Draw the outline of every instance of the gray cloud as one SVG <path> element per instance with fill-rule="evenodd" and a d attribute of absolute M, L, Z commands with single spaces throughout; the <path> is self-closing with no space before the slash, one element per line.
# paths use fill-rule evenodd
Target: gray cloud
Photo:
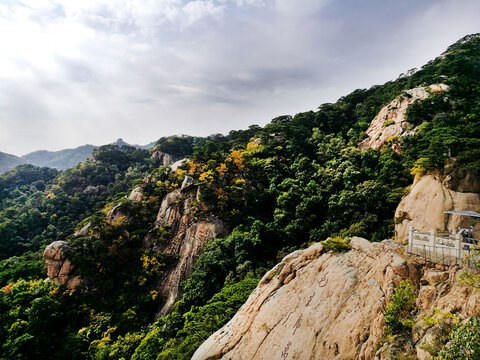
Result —
<path fill-rule="evenodd" d="M 413 67 L 418 67 L 439 54 L 451 43 L 466 34 L 479 31 L 480 2 L 472 0 L 456 0 L 387 2 L 379 0 L 360 1 L 308 0 L 144 0 L 88 0 L 77 2 L 66 0 L 9 0 L 0 3 L 0 35 L 0 47 L 0 150 L 20 154 L 40 148 L 56 149 L 90 143 L 107 143 L 120 136 L 133 143 L 146 143 L 162 136 L 177 133 L 201 135 L 246 127 L 253 123 L 264 124 L 277 115 L 314 109 L 323 102 L 331 101 L 357 88 L 384 82 Z"/>

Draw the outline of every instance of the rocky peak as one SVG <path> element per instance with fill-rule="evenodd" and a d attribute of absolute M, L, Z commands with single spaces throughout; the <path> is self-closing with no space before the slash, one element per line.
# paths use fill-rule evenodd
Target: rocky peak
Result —
<path fill-rule="evenodd" d="M 191 359 L 339 359 L 383 359 L 387 350 L 377 350 L 384 338 L 385 330 L 384 310 L 401 280 L 409 279 L 418 292 L 415 315 L 420 324 L 425 315 L 432 316 L 435 308 L 445 311 L 456 311 L 457 315 L 466 317 L 480 314 L 479 295 L 466 285 L 457 282 L 458 268 L 439 267 L 416 257 L 406 256 L 402 246 L 392 241 L 372 243 L 360 238 L 352 238 L 351 243 L 352 250 L 342 253 L 327 252 L 319 242 L 306 249 L 294 252 L 286 257 L 263 277 L 256 289 L 230 322 L 204 342 Z M 419 355 L 425 355 L 420 348 L 415 349 L 415 342 L 420 344 L 426 333 L 426 327 L 415 327 L 410 345 L 412 351 Z"/>
<path fill-rule="evenodd" d="M 380 110 L 376 117 L 372 121 L 366 133 L 369 136 L 359 144 L 360 149 L 364 149 L 368 148 L 377 149 L 381 148 L 387 141 L 390 137 L 401 137 L 414 135 L 414 131 L 410 130 L 410 124 L 407 122 L 405 117 L 408 106 L 419 100 L 423 100 L 429 97 L 433 93 L 441 93 L 449 90 L 448 86 L 444 84 L 433 84 L 427 87 L 418 87 L 406 91 Z M 401 152 L 401 147 L 394 145 L 393 149 L 398 152 Z"/>
<path fill-rule="evenodd" d="M 64 241 L 55 241 L 48 245 L 44 251 L 43 258 L 47 266 L 47 280 L 60 284 L 65 285 L 70 288 L 76 287 L 80 282 L 80 278 L 77 276 L 71 276 L 74 270 L 74 266 L 68 258 L 67 259 L 66 252 L 70 249 L 68 243 Z"/>

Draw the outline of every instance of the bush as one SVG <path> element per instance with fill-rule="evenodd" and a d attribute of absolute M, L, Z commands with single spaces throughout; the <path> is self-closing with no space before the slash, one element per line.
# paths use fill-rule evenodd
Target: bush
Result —
<path fill-rule="evenodd" d="M 329 238 L 326 240 L 321 242 L 324 246 L 326 251 L 341 252 L 347 251 L 351 249 L 350 244 L 350 239 L 348 238 L 343 238 L 339 236 L 333 238 Z"/>
<path fill-rule="evenodd" d="M 410 280 L 403 280 L 395 290 L 391 300 L 388 305 L 385 312 L 386 333 L 389 335 L 394 335 L 401 334 L 406 331 L 410 331 L 413 327 L 414 324 L 411 318 L 411 311 L 415 308 L 416 296 Z"/>
<path fill-rule="evenodd" d="M 450 341 L 444 348 L 437 359 L 442 360 L 467 359 L 470 360 L 480 360 L 480 317 L 472 317 L 453 330 L 450 336 Z"/>

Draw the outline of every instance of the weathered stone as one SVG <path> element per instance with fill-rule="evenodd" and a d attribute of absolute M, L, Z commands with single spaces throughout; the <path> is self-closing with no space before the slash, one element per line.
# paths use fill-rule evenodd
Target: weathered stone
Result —
<path fill-rule="evenodd" d="M 187 175 L 184 179 L 181 186 L 181 191 L 183 191 L 189 188 L 195 184 L 195 181 L 193 177 Z"/>
<path fill-rule="evenodd" d="M 445 320 L 428 328 L 423 335 L 416 345 L 416 353 L 419 360 L 429 360 L 433 358 L 433 355 L 437 355 L 438 351 L 440 351 L 444 344 L 447 342 L 449 333 L 452 329 L 454 325 L 453 320 L 449 319 L 445 319 Z"/>
<path fill-rule="evenodd" d="M 175 162 L 181 159 L 181 157 L 170 154 L 163 152 L 159 149 L 159 146 L 155 146 L 155 147 L 152 152 L 152 158 L 157 159 L 161 161 L 163 165 L 167 165 Z"/>
<path fill-rule="evenodd" d="M 112 225 L 112 224 L 120 222 L 128 222 L 129 220 L 129 214 L 127 210 L 126 212 L 125 206 L 121 203 L 117 205 L 113 208 L 114 209 L 109 210 L 106 215 L 106 222 Z"/>
<path fill-rule="evenodd" d="M 65 252 L 69 249 L 69 245 L 64 241 L 55 241 L 47 246 L 44 251 L 43 258 L 47 266 L 47 280 L 60 284 L 66 285 L 71 288 L 77 286 L 80 282 L 80 277 L 71 275 L 75 267 L 66 256 Z"/>
<path fill-rule="evenodd" d="M 134 202 L 140 203 L 143 199 L 143 194 L 144 192 L 142 187 L 135 187 L 131 192 L 128 197 L 128 199 Z"/>
<path fill-rule="evenodd" d="M 466 317 L 480 314 L 479 295 L 466 285 L 456 281 L 458 271 L 451 267 L 443 291 L 436 292 L 433 285 L 420 286 L 420 280 L 428 271 L 435 272 L 433 264 L 418 261 L 417 257 L 405 255 L 402 246 L 392 241 L 372 243 L 360 238 L 355 238 L 351 240 L 352 250 L 344 253 L 324 252 L 322 244 L 315 244 L 307 249 L 295 252 L 287 256 L 263 277 L 258 286 L 230 322 L 214 334 L 197 350 L 192 359 L 339 359 L 385 359 L 394 358 L 404 350 L 411 354 L 416 352 L 413 340 L 415 336 L 420 340 L 425 335 L 425 331 L 410 338 L 406 337 L 396 344 L 385 344 L 381 350 L 375 350 L 384 340 L 385 323 L 383 313 L 400 281 L 409 278 L 421 294 L 417 300 L 417 311 L 415 319 L 422 320 L 426 315 L 432 316 L 435 308 L 441 311 L 455 310 L 459 316 Z M 444 274 L 427 274 L 428 279 L 445 278 Z M 420 304 L 428 294 L 429 304 Z"/>
<path fill-rule="evenodd" d="M 389 138 L 414 135 L 414 132 L 408 131 L 410 125 L 406 120 L 406 116 L 407 108 L 417 100 L 423 100 L 429 97 L 432 92 L 440 93 L 449 90 L 448 86 L 444 84 L 434 84 L 427 87 L 419 87 L 405 91 L 405 93 L 397 97 L 390 103 L 382 108 L 376 117 L 372 121 L 367 131 L 368 138 L 361 142 L 359 146 L 362 149 L 370 148 L 374 149 L 378 149 L 384 145 Z M 392 144 L 393 151 L 402 152 L 401 147 L 397 144 Z"/>
<path fill-rule="evenodd" d="M 196 188 L 192 189 L 192 185 L 188 185 L 179 190 L 175 190 L 167 195 L 162 202 L 156 220 L 157 227 L 163 227 L 169 229 L 170 234 L 170 238 L 162 243 L 156 246 L 155 250 L 162 253 L 167 256 L 178 259 L 174 265 L 170 268 L 158 282 L 156 288 L 160 295 L 164 298 L 164 302 L 158 313 L 163 315 L 168 313 L 171 309 L 174 303 L 180 299 L 180 283 L 188 278 L 191 274 L 193 270 L 193 266 L 198 257 L 201 253 L 207 241 L 225 234 L 225 227 L 222 221 L 212 216 L 198 219 L 193 215 L 192 205 L 195 201 Z M 187 180 L 187 184 L 191 181 Z"/>
<path fill-rule="evenodd" d="M 432 302 L 435 298 L 437 293 L 435 286 L 431 286 L 425 285 L 427 286 L 422 286 L 418 294 L 417 301 L 417 306 L 423 311 L 427 311 L 431 308 Z"/>
<path fill-rule="evenodd" d="M 177 171 L 179 167 L 183 165 L 189 161 L 188 159 L 184 158 L 179 160 L 174 162 L 174 163 L 169 166 L 170 170 L 173 172 Z"/>
<path fill-rule="evenodd" d="M 446 271 L 440 271 L 430 270 L 425 273 L 424 277 L 429 284 L 434 286 L 447 280 L 450 274 Z"/>
<path fill-rule="evenodd" d="M 395 237 L 397 241 L 407 241 L 409 228 L 411 226 L 420 231 L 428 231 L 437 229 L 455 232 L 458 227 L 467 227 L 470 225 L 468 217 L 464 217 L 457 215 L 445 215 L 444 211 L 454 210 L 459 211 L 476 209 L 480 207 L 480 194 L 476 193 L 467 193 L 450 190 L 442 183 L 440 175 L 432 175 L 434 174 L 421 177 L 416 177 L 408 195 L 402 199 L 396 210 L 395 216 L 399 221 L 395 227 Z M 477 224 L 475 230 L 480 230 L 480 224 Z"/>
<path fill-rule="evenodd" d="M 74 236 L 85 236 L 89 235 L 91 226 L 91 222 L 89 222 L 79 230 L 74 233 Z"/>

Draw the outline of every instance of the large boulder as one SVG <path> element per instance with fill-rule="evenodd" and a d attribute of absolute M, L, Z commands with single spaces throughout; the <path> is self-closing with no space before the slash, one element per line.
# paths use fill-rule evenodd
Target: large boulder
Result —
<path fill-rule="evenodd" d="M 158 145 L 153 149 L 152 154 L 152 158 L 160 160 L 163 165 L 166 165 L 174 163 L 182 159 L 182 157 L 181 156 L 177 156 L 163 152 L 160 149 Z"/>
<path fill-rule="evenodd" d="M 470 226 L 470 219 L 464 216 L 443 214 L 445 211 L 456 210 L 454 211 L 471 210 L 476 210 L 480 208 L 480 194 L 473 192 L 465 192 L 455 191 L 454 185 L 461 185 L 462 189 L 471 190 L 471 186 L 469 187 L 467 181 L 456 181 L 452 184 L 453 181 L 451 176 L 445 176 L 437 174 L 431 174 L 420 177 L 416 177 L 408 195 L 404 197 L 398 206 L 395 213 L 396 222 L 395 231 L 395 237 L 397 241 L 404 242 L 408 240 L 408 235 L 409 227 L 411 226 L 420 231 L 441 230 L 456 231 L 458 227 L 466 227 Z M 476 186 L 475 181 L 471 181 L 472 186 Z M 475 231 L 480 230 L 479 225 L 477 225 Z"/>
<path fill-rule="evenodd" d="M 359 237 L 351 240 L 352 250 L 342 253 L 326 252 L 321 244 L 315 244 L 307 249 L 290 254 L 264 276 L 255 290 L 229 323 L 215 333 L 200 346 L 193 356 L 192 360 L 217 359 L 359 359 L 374 359 L 385 334 L 384 310 L 391 299 L 395 288 L 401 281 L 408 278 L 421 294 L 427 293 L 424 288 L 429 290 L 430 298 L 428 306 L 421 306 L 423 298 L 419 296 L 415 315 L 418 322 L 426 315 L 432 316 L 435 309 L 455 311 L 458 316 L 472 316 L 480 313 L 479 295 L 466 285 L 457 281 L 457 269 L 453 268 L 439 275 L 434 265 L 412 256 L 406 256 L 401 245 L 392 241 L 373 243 Z M 419 329 L 420 333 L 414 333 L 413 338 L 420 340 L 426 335 L 425 329 Z M 437 286 L 432 286 L 428 281 L 433 281 Z M 413 344 L 409 350 L 416 352 Z"/>
<path fill-rule="evenodd" d="M 66 253 L 69 249 L 68 243 L 64 241 L 55 241 L 48 245 L 44 251 L 43 258 L 47 266 L 47 280 L 60 284 L 66 285 L 70 288 L 76 287 L 80 282 L 80 277 L 72 275 L 75 267 L 67 257 Z"/>
<path fill-rule="evenodd" d="M 128 200 L 131 200 L 132 202 L 139 203 L 143 200 L 144 190 L 141 186 L 134 188 L 131 192 L 128 197 Z"/>
<path fill-rule="evenodd" d="M 111 225 L 128 222 L 130 221 L 130 215 L 128 210 L 127 209 L 125 204 L 121 203 L 118 204 L 106 213 L 106 222 Z"/>

